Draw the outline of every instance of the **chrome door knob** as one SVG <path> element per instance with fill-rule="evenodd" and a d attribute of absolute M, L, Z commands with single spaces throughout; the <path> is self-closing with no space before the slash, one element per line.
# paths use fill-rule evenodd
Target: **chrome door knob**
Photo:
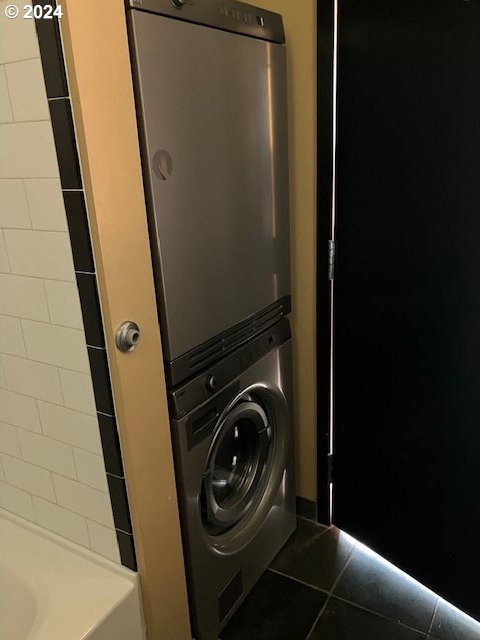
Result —
<path fill-rule="evenodd" d="M 128 352 L 133 350 L 140 341 L 140 330 L 138 325 L 132 321 L 127 321 L 119 325 L 115 334 L 115 342 L 118 349 L 123 352 Z"/>

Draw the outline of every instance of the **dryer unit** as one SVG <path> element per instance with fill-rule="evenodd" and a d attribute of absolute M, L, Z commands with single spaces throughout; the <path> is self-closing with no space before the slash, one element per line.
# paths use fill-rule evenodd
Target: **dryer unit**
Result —
<path fill-rule="evenodd" d="M 283 25 L 280 15 L 229 0 L 129 0 L 128 20 L 152 250 L 168 383 L 175 385 L 214 362 L 290 312 L 289 235 L 286 63 Z"/>
<path fill-rule="evenodd" d="M 295 503 L 292 418 L 291 346 L 289 321 L 285 319 L 171 394 L 171 424 L 184 548 L 187 570 L 192 627 L 196 640 L 217 640 L 222 628 L 295 529 Z"/>

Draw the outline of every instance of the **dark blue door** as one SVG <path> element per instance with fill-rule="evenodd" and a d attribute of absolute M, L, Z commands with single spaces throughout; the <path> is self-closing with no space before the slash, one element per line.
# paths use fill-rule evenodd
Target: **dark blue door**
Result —
<path fill-rule="evenodd" d="M 334 522 L 461 609 L 480 617 L 480 4 L 478 0 L 340 0 L 339 19 L 336 193 L 336 241 L 334 341 L 335 436 L 334 441 Z"/>

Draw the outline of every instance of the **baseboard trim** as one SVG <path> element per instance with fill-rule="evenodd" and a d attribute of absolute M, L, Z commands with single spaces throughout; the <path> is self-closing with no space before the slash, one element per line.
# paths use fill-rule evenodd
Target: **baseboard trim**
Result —
<path fill-rule="evenodd" d="M 300 496 L 296 496 L 296 506 L 297 516 L 310 520 L 317 521 L 317 505 L 315 501 L 311 500 L 305 498 Z"/>

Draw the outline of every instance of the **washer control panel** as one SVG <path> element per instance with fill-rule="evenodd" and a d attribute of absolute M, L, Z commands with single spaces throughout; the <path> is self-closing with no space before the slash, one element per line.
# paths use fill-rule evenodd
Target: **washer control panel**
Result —
<path fill-rule="evenodd" d="M 288 340 L 291 336 L 289 320 L 285 318 L 227 356 L 222 360 L 209 368 L 207 372 L 199 375 L 182 386 L 170 391 L 169 398 L 171 417 L 177 419 L 183 417 L 222 389 L 250 366 L 272 350 Z"/>

